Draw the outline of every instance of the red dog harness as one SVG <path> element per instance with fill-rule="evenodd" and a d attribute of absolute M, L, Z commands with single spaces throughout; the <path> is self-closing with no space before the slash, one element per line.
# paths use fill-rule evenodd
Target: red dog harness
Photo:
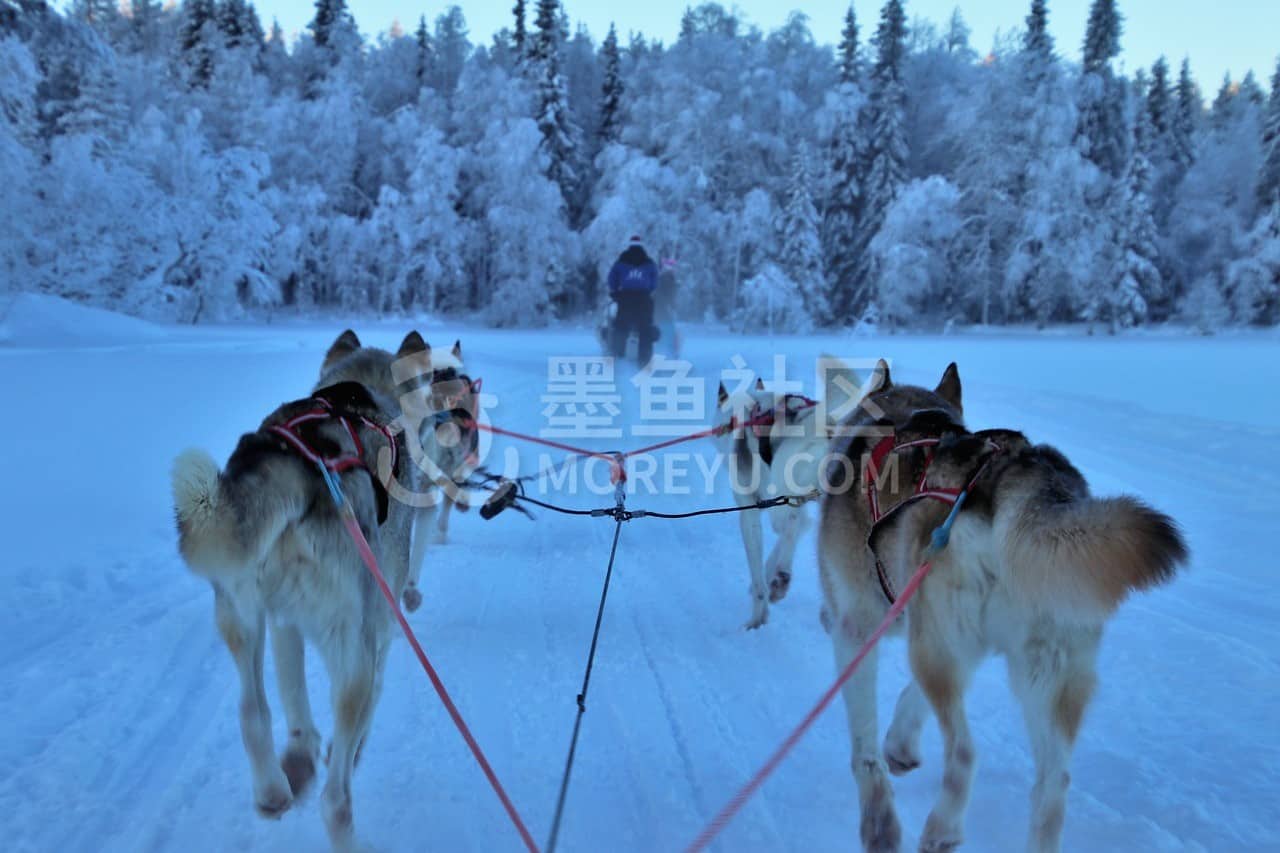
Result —
<path fill-rule="evenodd" d="M 312 463 L 337 473 L 359 467 L 369 470 L 363 458 L 363 445 L 352 422 L 352 418 L 356 418 L 364 425 L 381 433 L 387 440 L 391 451 L 392 471 L 396 470 L 398 460 L 395 439 L 388 428 L 364 416 L 340 411 L 329 401 L 321 397 L 316 397 L 312 400 L 317 407 L 302 413 L 281 424 L 270 426 L 270 431 L 282 438 L 297 452 Z M 301 435 L 300 428 L 302 424 L 327 419 L 337 420 L 344 428 L 354 444 L 355 452 L 331 457 L 324 456 L 315 450 Z M 373 471 L 369 472 L 377 481 Z"/>
<path fill-rule="evenodd" d="M 872 521 L 867 540 L 883 520 L 921 500 L 936 500 L 954 506 L 963 492 L 967 492 L 985 470 L 991 459 L 990 455 L 986 458 L 964 488 L 930 487 L 927 482 L 929 470 L 935 456 L 935 449 L 940 442 L 940 438 L 924 438 L 896 445 L 895 435 L 889 435 L 880 440 L 873 449 L 867 463 L 865 475 L 865 487 L 868 506 Z M 926 448 L 925 462 L 912 494 L 902 500 L 886 511 L 881 511 L 876 484 L 885 461 L 894 452 L 919 447 Z M 891 606 L 897 601 L 897 595 L 887 571 L 877 555 L 875 561 L 877 577 L 883 593 Z M 999 446 L 989 441 L 993 453 L 999 451 Z"/>

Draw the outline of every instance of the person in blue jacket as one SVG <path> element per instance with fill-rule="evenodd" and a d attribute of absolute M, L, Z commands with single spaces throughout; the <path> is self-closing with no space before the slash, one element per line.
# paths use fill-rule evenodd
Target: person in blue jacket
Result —
<path fill-rule="evenodd" d="M 624 357 L 629 336 L 634 330 L 639 338 L 638 360 L 641 365 L 647 364 L 652 357 L 655 338 L 653 293 L 657 285 L 658 266 L 645 250 L 639 236 L 632 236 L 627 248 L 615 262 L 608 275 L 608 289 L 610 297 L 617 303 L 618 309 L 612 332 L 611 351 L 616 358 Z"/>

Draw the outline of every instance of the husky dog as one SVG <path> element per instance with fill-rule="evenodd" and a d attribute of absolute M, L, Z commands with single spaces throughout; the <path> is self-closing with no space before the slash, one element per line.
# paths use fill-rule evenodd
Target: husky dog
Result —
<path fill-rule="evenodd" d="M 244 435 L 222 471 L 204 450 L 187 450 L 175 460 L 172 479 L 180 552 L 190 569 L 213 585 L 217 625 L 238 669 L 241 684 L 240 719 L 243 742 L 250 762 L 256 808 L 265 816 L 278 817 L 311 785 L 319 756 L 320 736 L 312 719 L 305 678 L 303 637 L 314 643 L 324 660 L 331 678 L 334 730 L 320 807 L 333 847 L 346 850 L 354 846 L 351 775 L 378 699 L 390 639 L 391 612 L 363 566 L 318 469 L 284 434 L 289 433 L 319 456 L 351 463 L 336 477 L 393 591 L 399 594 L 407 578 L 413 508 L 388 497 L 386 482 L 393 474 L 386 460 L 404 457 L 404 442 L 387 428 L 398 408 L 393 400 L 357 382 L 342 381 L 316 391 L 311 398 L 286 404 L 267 417 L 257 431 Z M 268 619 L 289 738 L 281 759 L 277 760 L 263 681 L 264 646 Z"/>
<path fill-rule="evenodd" d="M 819 466 L 829 441 L 829 429 L 817 403 L 794 394 L 776 397 L 766 391 L 760 379 L 753 389 L 728 393 L 722 383 L 717 391 L 721 430 L 717 440 L 729 472 L 736 505 L 749 507 L 759 501 L 781 496 L 808 497 L 817 493 Z M 763 560 L 762 525 L 759 511 L 737 512 L 751 579 L 752 614 L 744 627 L 754 630 L 767 622 L 769 602 L 778 603 L 788 593 L 797 542 L 810 523 L 806 509 L 799 500 L 795 505 L 782 505 L 765 510 L 778 538 L 767 560 Z M 758 418 L 765 422 L 743 427 Z"/>
<path fill-rule="evenodd" d="M 1059 850 L 1071 748 L 1096 681 L 1095 660 L 1104 623 L 1130 591 L 1165 583 L 1188 556 L 1175 522 L 1132 497 L 1094 498 L 1082 476 L 1059 452 L 1008 430 L 968 433 L 962 425 L 961 382 L 953 363 L 934 390 L 892 384 L 888 366 L 881 360 L 864 399 L 833 444 L 820 514 L 819 559 L 825 601 L 823 614 L 841 671 L 884 616 L 892 596 L 927 557 L 934 566 L 905 612 L 913 680 L 900 695 L 881 758 L 876 746 L 876 650 L 871 651 L 843 689 L 852 742 L 852 767 L 859 793 L 862 843 L 870 851 L 898 851 L 901 835 L 886 771 L 902 774 L 919 766 L 919 731 L 930 708 L 936 715 L 945 743 L 942 791 L 924 826 L 921 851 L 950 851 L 960 844 L 975 757 L 962 700 L 973 669 L 991 652 L 1007 658 L 1011 685 L 1023 707 L 1036 765 L 1028 850 Z M 916 492 L 951 493 L 970 487 L 943 551 L 927 552 L 931 535 L 952 509 L 945 501 L 911 499 Z M 871 501 L 886 509 L 880 523 L 873 525 Z M 887 437 L 896 449 L 883 456 L 874 452 Z M 906 446 L 922 439 L 937 446 Z M 878 455 L 884 466 L 867 466 Z"/>
<path fill-rule="evenodd" d="M 397 498 L 416 507 L 409 577 L 403 593 L 404 607 L 412 613 L 421 605 L 422 597 L 417 585 L 429 542 L 444 542 L 447 535 L 449 513 L 455 502 L 463 512 L 469 507 L 467 492 L 459 486 L 475 470 L 478 433 L 475 425 L 477 388 L 464 373 L 460 340 L 449 352 L 434 351 L 415 330 L 408 335 L 395 354 L 378 348 L 362 346 L 355 333 L 348 329 L 333 343 L 322 364 L 319 386 L 327 385 L 339 377 L 356 381 L 398 399 L 409 442 L 409 455 L 416 469 L 424 475 L 420 489 L 397 491 Z"/>

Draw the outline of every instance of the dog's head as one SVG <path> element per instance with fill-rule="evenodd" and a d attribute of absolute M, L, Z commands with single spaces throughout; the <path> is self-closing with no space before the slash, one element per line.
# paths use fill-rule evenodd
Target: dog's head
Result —
<path fill-rule="evenodd" d="M 728 445 L 734 440 L 742 436 L 748 428 L 746 424 L 766 413 L 773 405 L 773 396 L 765 389 L 762 379 L 757 378 L 754 384 L 741 386 L 730 392 L 721 382 L 718 387 L 716 413 L 714 424 L 718 442 Z M 757 426 L 753 428 L 757 435 L 768 428 Z"/>

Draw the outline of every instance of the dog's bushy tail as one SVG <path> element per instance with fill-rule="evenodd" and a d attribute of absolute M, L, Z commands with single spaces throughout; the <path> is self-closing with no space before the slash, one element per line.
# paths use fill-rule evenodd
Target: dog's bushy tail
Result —
<path fill-rule="evenodd" d="M 304 494 L 297 483 L 267 483 L 265 477 L 250 475 L 255 482 L 234 483 L 221 472 L 215 460 L 204 450 L 189 449 L 175 459 L 170 476 L 181 554 L 192 571 L 208 577 L 225 576 L 257 564 L 288 524 L 300 518 L 305 506 Z M 277 470 L 291 473 L 291 465 Z"/>
<path fill-rule="evenodd" d="M 1073 613 L 1087 620 L 1103 619 L 1115 610 L 1130 591 L 1142 590 L 1170 581 L 1176 570 L 1188 560 L 1188 550 L 1177 524 L 1169 517 L 1130 495 L 1110 498 L 1083 498 L 1075 501 L 1028 507 L 1021 520 L 1013 525 L 1004 547 L 1014 589 L 1030 603 L 1062 613 Z"/>

